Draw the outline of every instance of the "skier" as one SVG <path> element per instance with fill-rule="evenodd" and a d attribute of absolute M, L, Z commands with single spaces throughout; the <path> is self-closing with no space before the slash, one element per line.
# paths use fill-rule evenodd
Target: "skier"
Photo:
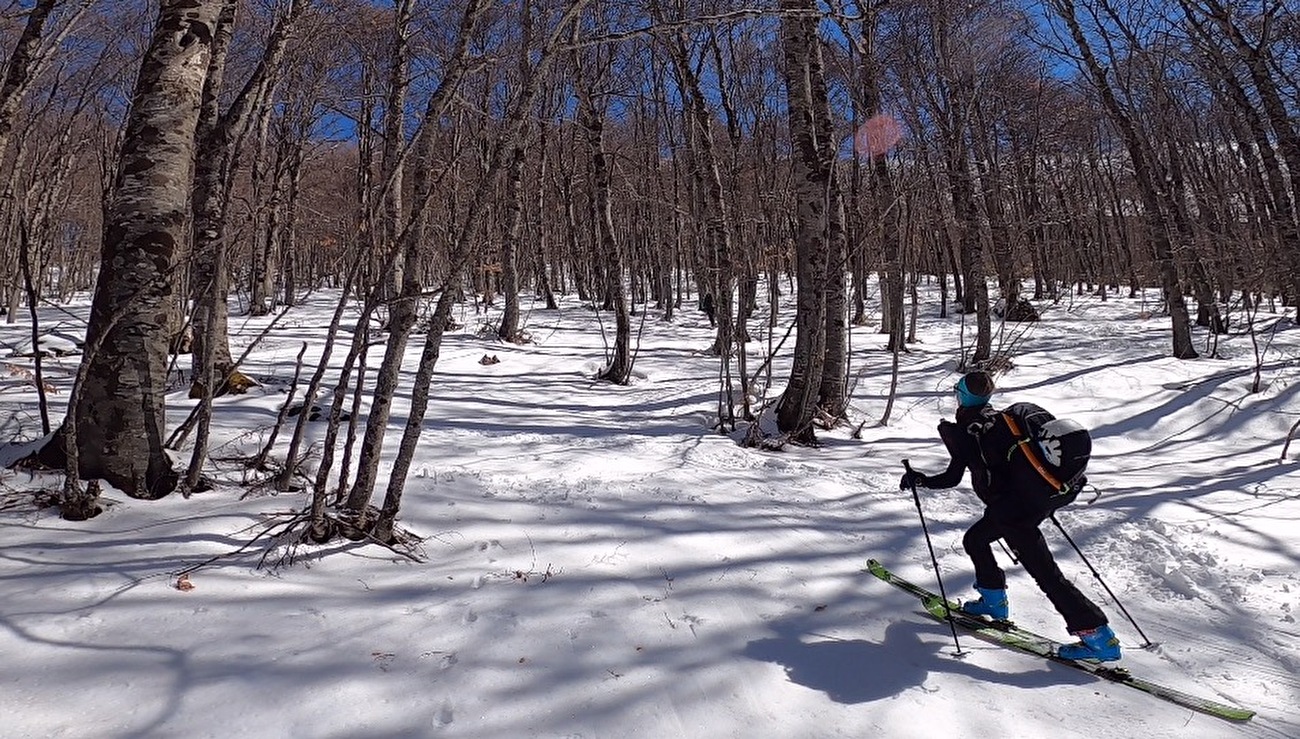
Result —
<path fill-rule="evenodd" d="M 946 471 L 932 477 L 910 470 L 902 476 L 899 489 L 910 489 L 913 485 L 934 489 L 952 488 L 960 483 L 966 470 L 970 469 L 972 488 L 986 507 L 984 514 L 965 534 L 962 545 L 975 566 L 975 588 L 981 598 L 962 604 L 963 612 L 1005 621 L 1009 614 L 1005 573 L 997 563 L 991 544 L 1001 537 L 1067 623 L 1067 630 L 1081 641 L 1060 647 L 1057 655 L 1069 659 L 1118 660 L 1121 656 L 1119 643 L 1103 612 L 1065 577 L 1054 560 L 1039 527 L 1060 504 L 1043 491 L 1043 481 L 1029 464 L 1011 464 L 1016 446 L 1024 441 L 1014 427 L 1009 434 L 1010 448 L 988 437 L 997 437 L 999 424 L 1005 429 L 1006 420 L 989 403 L 995 387 L 992 377 L 982 370 L 965 374 L 955 386 L 958 405 L 955 422 L 942 420 L 938 431 L 952 459 Z M 996 449 L 1008 448 L 1007 454 L 987 454 L 991 442 Z M 1068 449 L 1070 440 L 1064 435 L 1061 440 Z M 1090 452 L 1090 439 L 1083 455 Z M 1056 448 L 1059 461 L 1061 446 Z"/>

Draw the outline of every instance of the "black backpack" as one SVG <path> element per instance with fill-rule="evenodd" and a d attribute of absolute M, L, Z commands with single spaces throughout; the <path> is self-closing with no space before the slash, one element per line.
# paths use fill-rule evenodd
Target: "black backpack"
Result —
<path fill-rule="evenodd" d="M 1049 499 L 1049 508 L 1053 510 L 1074 501 L 1086 483 L 1085 473 L 1092 449 L 1091 436 L 1082 425 L 1070 419 L 1059 419 L 1038 405 L 1031 403 L 1015 403 L 997 413 L 979 436 L 980 450 L 986 464 L 993 474 L 1009 474 L 1016 483 L 1038 490 Z"/>

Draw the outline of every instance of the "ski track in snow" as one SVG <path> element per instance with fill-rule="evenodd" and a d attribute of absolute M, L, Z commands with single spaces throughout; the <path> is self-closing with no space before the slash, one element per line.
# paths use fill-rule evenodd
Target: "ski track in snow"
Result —
<path fill-rule="evenodd" d="M 934 578 L 911 496 L 896 489 L 901 457 L 932 472 L 946 461 L 933 426 L 947 412 L 959 319 L 924 319 L 921 342 L 904 358 L 903 385 L 888 428 L 872 425 L 883 407 L 889 357 L 869 331 L 854 332 L 855 364 L 869 368 L 856 385 L 852 413 L 868 420 L 860 442 L 843 431 L 822 434 L 823 447 L 771 453 L 745 449 L 709 428 L 717 401 L 715 361 L 696 351 L 710 341 L 707 323 L 688 311 L 671 328 L 647 320 L 633 385 L 617 389 L 592 382 L 602 351 L 589 314 L 572 302 L 559 314 L 530 313 L 536 345 L 508 346 L 476 334 L 480 319 L 465 314 L 444 347 L 424 438 L 408 482 L 403 525 L 425 537 L 426 564 L 415 564 L 375 548 L 339 543 L 299 550 L 297 564 L 269 572 L 255 569 L 259 550 L 223 559 L 192 574 L 194 591 L 176 591 L 172 572 L 242 545 L 267 517 L 304 505 L 300 495 L 239 499 L 234 488 L 143 504 L 114 493 L 108 513 L 80 525 L 28 510 L 0 516 L 1 653 L 10 655 L 0 694 L 12 736 L 115 736 L 800 737 L 921 736 L 951 730 L 975 737 L 1300 737 L 1296 475 L 1277 475 L 1269 458 L 1293 417 L 1297 336 L 1280 333 L 1267 392 L 1244 399 L 1238 361 L 1178 362 L 1164 358 L 1164 324 L 1136 321 L 1137 302 L 1075 300 L 1029 331 L 1012 373 L 999 380 L 1007 399 L 1031 399 L 1095 428 L 1097 503 L 1067 508 L 1060 519 L 1157 646 L 1150 651 L 1050 523 L 1045 532 L 1064 569 L 1105 608 L 1128 648 L 1125 660 L 1139 676 L 1259 710 L 1251 724 L 1235 726 L 967 637 L 965 659 L 954 659 L 951 633 L 918 613 L 916 602 L 859 572 L 871 555 L 922 584 Z M 981 510 L 966 486 L 922 493 L 922 505 L 950 597 L 968 597 L 970 569 L 959 538 Z M 230 456 L 256 449 L 283 398 L 284 383 L 222 402 L 213 439 Z M 282 376 L 302 340 L 318 338 L 329 301 L 322 299 L 252 356 L 255 377 Z M 1059 620 L 1022 570 L 1008 567 L 1016 620 L 1065 640 Z M 31 431 L 31 398 L 7 391 L 11 430 Z M 60 709 L 71 694 L 87 715 L 111 717 L 93 725 Z M 75 369 L 75 357 L 49 364 L 56 384 Z M 394 429 L 404 423 L 405 397 L 393 409 Z M 228 481 L 244 475 L 232 465 L 217 470 Z M 176 391 L 172 413 L 185 413 L 183 390 Z M 250 337 L 260 323 L 231 322 Z"/>

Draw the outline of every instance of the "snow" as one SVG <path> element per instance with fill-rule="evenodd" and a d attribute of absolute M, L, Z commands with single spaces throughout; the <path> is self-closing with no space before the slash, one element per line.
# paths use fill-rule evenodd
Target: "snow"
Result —
<path fill-rule="evenodd" d="M 44 357 L 76 354 L 81 351 L 82 341 L 63 332 L 57 330 L 43 333 L 39 340 L 40 354 Z M 35 352 L 30 332 L 19 338 L 9 351 L 9 357 L 31 357 Z"/>
<path fill-rule="evenodd" d="M 934 427 L 951 409 L 962 317 L 937 318 L 937 293 L 925 292 L 917 343 L 902 359 L 899 397 L 888 426 L 876 425 L 885 406 L 891 358 L 872 326 L 853 330 L 853 415 L 866 426 L 821 433 L 822 447 L 758 452 L 710 429 L 719 387 L 707 319 L 687 308 L 670 324 L 642 316 L 634 383 L 616 388 L 590 379 L 605 360 L 598 317 L 572 298 L 558 311 L 528 310 L 529 345 L 502 344 L 482 330 L 494 317 L 463 310 L 444 345 L 422 441 L 407 488 L 401 525 L 426 539 L 421 563 L 380 547 L 349 542 L 269 550 L 265 530 L 307 502 L 305 496 L 223 484 L 210 492 L 143 503 L 111 490 L 105 514 L 77 524 L 25 502 L 21 491 L 58 486 L 57 475 L 7 471 L 0 523 L 0 692 L 5 736 L 132 737 L 911 737 L 953 732 L 970 737 L 1300 737 L 1300 475 L 1300 441 L 1280 463 L 1281 443 L 1300 412 L 1300 331 L 1278 314 L 1260 313 L 1267 341 L 1262 393 L 1248 393 L 1254 359 L 1249 335 L 1223 337 L 1217 359 L 1170 360 L 1167 319 L 1140 317 L 1153 300 L 1067 296 L 1019 338 L 996 402 L 1033 401 L 1090 427 L 1096 444 L 1089 477 L 1099 490 L 1061 513 L 1061 521 L 1155 646 L 1140 650 L 1141 636 L 1050 523 L 1045 535 L 1068 575 L 1103 606 L 1127 647 L 1123 664 L 1147 679 L 1258 710 L 1250 724 L 1232 724 L 962 634 L 963 658 L 955 658 L 950 630 L 923 615 L 916 600 L 860 572 L 870 556 L 928 587 L 935 579 L 912 497 L 897 490 L 902 458 L 933 472 L 947 461 Z M 219 399 L 213 434 L 217 460 L 254 452 L 265 440 L 303 340 L 318 357 L 335 295 L 318 293 L 289 313 L 249 358 L 249 374 L 272 381 L 244 396 Z M 981 508 L 966 485 L 921 493 L 925 516 L 949 595 L 967 597 L 972 572 L 959 540 Z M 1021 569 L 1008 566 L 1013 613 L 1018 623 L 1065 641 L 1063 624 Z M 8 439 L 29 441 L 40 434 L 34 388 L 18 373 L 0 389 L 0 409 Z M 78 356 L 45 358 L 52 419 L 59 420 Z M 236 355 L 273 318 L 231 318 Z M 0 328 L 0 342 L 15 347 L 31 331 L 22 322 Z M 386 449 L 394 453 L 408 396 L 401 392 Z M 211 474 L 229 482 L 246 476 L 237 462 L 218 462 Z M 169 410 L 178 423 L 192 403 L 178 383 Z M 752 368 L 769 329 L 756 320 Z M 421 347 L 418 339 L 408 351 L 407 387 Z M 776 362 L 777 390 L 788 368 L 788 356 Z"/>

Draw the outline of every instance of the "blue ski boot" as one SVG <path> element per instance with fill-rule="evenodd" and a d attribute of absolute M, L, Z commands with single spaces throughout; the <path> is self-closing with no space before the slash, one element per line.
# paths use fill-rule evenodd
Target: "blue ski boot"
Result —
<path fill-rule="evenodd" d="M 975 589 L 981 596 L 978 600 L 962 603 L 961 610 L 965 613 L 980 616 L 988 616 L 995 620 L 1007 620 L 1009 615 L 1009 604 L 1005 589 L 988 589 L 976 585 Z"/>
<path fill-rule="evenodd" d="M 1059 657 L 1076 660 L 1083 659 L 1102 661 L 1118 661 L 1121 657 L 1120 644 L 1112 629 L 1107 625 L 1103 625 L 1094 629 L 1074 632 L 1074 635 L 1080 638 L 1080 642 L 1059 647 L 1057 653 Z"/>

